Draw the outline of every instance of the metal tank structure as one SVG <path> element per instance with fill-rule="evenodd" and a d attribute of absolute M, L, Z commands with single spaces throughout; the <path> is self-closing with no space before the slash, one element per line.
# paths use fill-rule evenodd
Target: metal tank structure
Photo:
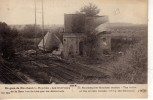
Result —
<path fill-rule="evenodd" d="M 111 35 L 109 31 L 109 20 L 108 16 L 98 16 L 88 17 L 84 14 L 64 14 L 64 26 L 63 43 L 63 54 L 65 58 L 79 56 L 83 56 L 87 54 L 86 50 L 90 47 L 88 47 L 85 44 L 85 40 L 88 33 L 88 31 L 93 31 L 92 35 L 93 34 L 97 35 L 97 43 L 95 43 L 96 47 L 94 48 L 96 49 L 95 52 L 99 55 L 103 55 L 108 54 L 111 50 Z"/>
<path fill-rule="evenodd" d="M 65 30 L 63 36 L 63 54 L 65 58 L 79 56 L 79 55 L 82 56 L 84 52 L 84 41 L 85 25 L 85 14 L 64 14 L 64 26 Z"/>

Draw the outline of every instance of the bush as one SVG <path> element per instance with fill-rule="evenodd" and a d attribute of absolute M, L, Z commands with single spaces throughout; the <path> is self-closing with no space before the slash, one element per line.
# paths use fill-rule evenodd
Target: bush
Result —
<path fill-rule="evenodd" d="M 2 22 L 0 22 L 0 34 L 2 38 L 1 43 L 1 47 L 2 57 L 7 60 L 13 60 L 15 56 L 15 40 L 18 35 L 18 31 L 15 29 L 11 29 L 6 23 Z"/>
<path fill-rule="evenodd" d="M 94 16 L 98 15 L 98 14 L 100 11 L 100 9 L 95 5 L 93 3 L 89 3 L 89 4 L 84 6 L 84 7 L 81 8 L 81 12 L 85 12 L 87 16 Z"/>
<path fill-rule="evenodd" d="M 132 83 L 130 84 L 134 83 L 141 84 L 147 83 L 147 43 L 146 39 L 143 39 L 143 40 L 133 46 L 133 48 L 129 48 L 126 52 L 126 54 L 119 58 L 117 62 L 111 64 L 112 66 L 114 76 L 117 80 L 124 81 L 126 83 Z"/>
<path fill-rule="evenodd" d="M 126 37 L 112 37 L 111 42 L 111 50 L 115 52 L 124 51 L 128 48 L 133 45 L 139 41 L 137 38 L 133 37 L 134 38 L 130 37 L 132 38 Z"/>
<path fill-rule="evenodd" d="M 34 25 L 27 25 L 21 30 L 20 31 L 20 32 L 24 38 L 38 38 L 43 36 L 42 31 L 42 29 L 38 26 L 36 26 L 36 30 Z M 44 33 L 45 33 L 45 32 L 44 31 Z"/>
<path fill-rule="evenodd" d="M 17 52 L 26 50 L 35 49 L 36 48 L 35 44 L 34 39 L 30 39 L 24 38 L 21 36 L 22 37 L 18 37 L 16 40 L 16 47 L 15 45 L 16 49 Z"/>

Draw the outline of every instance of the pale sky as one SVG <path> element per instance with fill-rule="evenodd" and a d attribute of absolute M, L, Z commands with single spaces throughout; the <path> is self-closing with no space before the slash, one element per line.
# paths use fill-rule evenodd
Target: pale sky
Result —
<path fill-rule="evenodd" d="M 102 11 L 98 14 L 101 15 L 107 15 L 109 18 L 110 22 L 125 23 L 123 22 L 138 24 L 146 24 L 148 20 L 147 13 L 148 13 L 147 10 L 148 3 L 147 5 L 147 0 L 43 0 L 44 2 L 44 18 L 45 24 L 64 24 L 64 13 L 68 14 L 73 13 L 80 10 L 81 7 L 88 4 L 89 2 L 93 3 L 98 6 L 101 10 Z M 0 0 L 0 21 L 5 22 L 8 24 L 34 24 L 34 0 Z M 40 24 L 41 24 L 41 0 L 36 0 L 37 2 L 37 23 Z"/>

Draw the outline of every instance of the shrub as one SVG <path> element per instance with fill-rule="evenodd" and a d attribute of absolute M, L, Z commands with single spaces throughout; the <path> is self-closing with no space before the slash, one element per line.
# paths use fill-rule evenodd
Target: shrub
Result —
<path fill-rule="evenodd" d="M 2 38 L 1 45 L 1 51 L 3 55 L 2 56 L 4 59 L 9 60 L 13 60 L 15 56 L 15 45 L 14 47 L 15 43 L 15 40 L 18 35 L 18 31 L 16 29 L 12 29 L 4 22 L 0 22 L 0 34 Z"/>
<path fill-rule="evenodd" d="M 16 44 L 15 48 L 16 46 L 16 51 L 21 51 L 25 50 L 34 49 L 36 48 L 35 44 L 34 39 L 30 39 L 24 38 L 21 36 L 22 37 L 18 37 L 16 40 Z"/>
<path fill-rule="evenodd" d="M 42 36 L 42 29 L 38 26 L 36 26 L 36 30 L 34 25 L 27 25 L 24 27 L 25 28 L 20 31 L 20 32 L 24 38 L 33 38 L 37 37 L 37 38 Z"/>
<path fill-rule="evenodd" d="M 138 42 L 138 39 L 134 37 L 128 38 L 130 37 L 112 37 L 111 42 L 111 50 L 117 52 L 126 50 L 128 48 Z"/>
<path fill-rule="evenodd" d="M 123 56 L 119 58 L 117 62 L 110 64 L 112 65 L 114 77 L 118 80 L 123 81 L 126 83 L 135 83 L 140 84 L 147 83 L 147 43 L 146 39 L 143 39 L 143 40 L 136 44 L 131 48 L 129 48 Z"/>

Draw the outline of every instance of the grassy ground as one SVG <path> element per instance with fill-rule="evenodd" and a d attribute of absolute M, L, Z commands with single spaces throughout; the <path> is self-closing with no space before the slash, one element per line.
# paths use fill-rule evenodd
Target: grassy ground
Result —
<path fill-rule="evenodd" d="M 91 68 L 98 71 L 107 76 L 107 77 L 100 78 L 96 77 L 92 77 L 81 79 L 79 80 L 81 81 L 74 81 L 71 83 L 88 84 L 129 84 L 127 83 L 134 84 L 140 84 L 147 83 L 147 35 L 146 33 L 136 34 L 135 35 L 131 34 L 127 36 L 113 36 L 112 39 L 112 54 L 109 56 L 103 56 L 105 57 L 98 59 L 100 58 L 81 57 L 77 57 L 66 61 L 70 67 L 69 62 L 73 63 L 73 66 L 76 62 L 76 68 L 80 63 L 80 66 L 83 66 L 87 68 Z M 19 64 L 20 68 L 20 72 L 26 74 L 31 80 L 32 78 L 34 82 L 42 84 L 48 84 L 53 82 L 58 83 L 63 83 L 65 82 L 61 82 L 58 78 L 54 77 L 50 74 L 51 70 L 44 70 L 45 64 L 47 65 L 52 61 L 48 59 L 48 60 L 43 61 L 44 65 L 40 65 L 39 67 L 32 62 L 28 62 L 26 63 L 21 61 Z M 19 48 L 21 48 L 17 50 L 24 50 L 35 49 L 34 40 L 30 39 L 29 40 L 21 39 L 20 41 Z M 35 59 L 40 59 L 44 57 L 47 59 L 47 56 L 51 54 L 46 54 Z M 27 60 L 30 60 L 27 56 Z M 64 64 L 62 61 L 60 64 Z"/>
<path fill-rule="evenodd" d="M 105 56 L 101 59 L 86 57 L 77 57 L 66 61 L 69 66 L 72 64 L 77 66 L 79 64 L 87 68 L 91 68 L 95 70 L 99 71 L 103 74 L 107 76 L 108 77 L 97 78 L 99 77 L 90 77 L 82 79 L 79 80 L 81 81 L 69 82 L 69 83 L 88 84 L 142 84 L 147 83 L 147 37 L 142 37 L 135 43 L 129 43 L 129 46 L 124 46 L 127 48 L 122 49 L 124 53 L 120 54 L 116 52 L 109 56 Z M 63 84 L 65 82 L 62 82 L 55 77 L 52 77 L 49 73 L 52 71 L 45 71 L 43 67 L 44 65 L 40 65 L 41 67 L 39 67 L 32 63 L 25 63 L 22 65 L 26 65 L 26 67 L 22 66 L 21 69 L 22 72 L 28 75 L 38 83 L 43 84 L 41 83 L 46 84 L 50 83 L 51 78 L 53 80 L 51 81 L 57 83 L 61 83 Z M 52 61 L 48 59 L 42 62 L 47 65 Z M 47 59 L 47 55 L 49 54 L 46 54 L 45 59 Z M 64 65 L 64 62 L 60 62 L 60 64 L 63 63 Z M 38 57 L 38 58 L 42 58 L 43 56 L 42 57 Z M 71 64 L 68 63 L 71 62 Z"/>
<path fill-rule="evenodd" d="M 105 79 L 104 78 L 100 79 L 96 78 L 94 79 L 90 79 L 84 80 L 83 84 L 84 83 L 109 83 L 118 84 L 122 83 L 127 84 L 142 84 L 147 83 L 147 35 L 146 33 L 144 34 L 138 34 L 131 38 L 125 37 L 123 38 L 119 37 L 121 38 L 111 37 L 117 41 L 113 42 L 112 43 L 112 44 L 114 47 L 110 56 L 105 56 L 101 59 L 84 57 L 83 58 L 79 57 L 74 59 L 74 62 L 77 62 L 90 66 L 90 67 L 100 71 L 103 73 L 104 73 L 110 77 Z M 117 53 L 121 51 L 123 53 Z"/>
<path fill-rule="evenodd" d="M 112 53 L 110 56 L 106 56 L 101 59 L 86 57 L 78 57 L 71 59 L 69 59 L 69 62 L 75 62 L 89 67 L 99 71 L 109 77 L 104 78 L 86 78 L 80 81 L 76 81 L 76 83 L 89 84 L 94 84 L 92 83 L 99 84 L 97 83 L 102 84 L 126 84 L 130 83 L 131 84 L 138 84 L 147 83 L 147 35 L 145 34 L 138 34 L 134 36 L 129 38 L 130 37 L 121 37 L 117 38 L 116 36 L 111 39 L 116 41 L 112 42 Z M 31 77 L 37 81 L 39 83 L 48 83 L 50 79 L 51 76 L 45 72 L 40 69 L 38 69 L 34 67 L 30 67 L 23 70 L 28 72 L 26 73 L 32 76 L 29 77 Z M 53 80 L 57 82 L 58 82 L 58 79 Z M 117 52 L 122 52 L 121 54 Z M 37 71 L 37 73 L 34 72 Z M 47 60 L 46 63 L 47 65 Z"/>

